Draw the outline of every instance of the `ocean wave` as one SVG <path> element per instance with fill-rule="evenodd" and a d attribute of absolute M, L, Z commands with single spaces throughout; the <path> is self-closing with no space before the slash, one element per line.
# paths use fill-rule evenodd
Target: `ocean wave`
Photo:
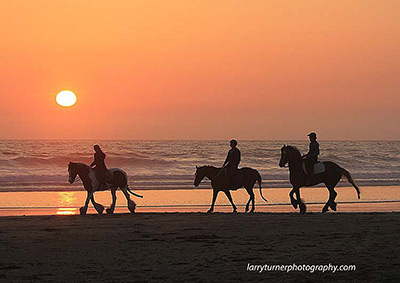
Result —
<path fill-rule="evenodd" d="M 80 156 L 76 157 L 68 156 L 70 157 L 43 157 L 31 156 L 27 157 L 23 156 L 4 160 L 5 159 L 0 160 L 0 165 L 3 166 L 43 166 L 55 166 L 65 167 L 71 162 L 81 162 L 89 164 L 93 161 L 93 157 Z M 150 158 L 128 157 L 112 157 L 107 157 L 106 162 L 109 167 L 120 167 L 125 166 L 144 165 L 164 165 L 171 164 L 171 161 L 166 160 L 162 159 Z"/>

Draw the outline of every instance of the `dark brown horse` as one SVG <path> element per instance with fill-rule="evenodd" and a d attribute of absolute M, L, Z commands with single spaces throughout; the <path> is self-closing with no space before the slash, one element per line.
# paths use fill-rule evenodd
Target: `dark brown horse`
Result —
<path fill-rule="evenodd" d="M 77 176 L 79 176 L 87 193 L 87 197 L 84 206 L 80 208 L 80 214 L 86 214 L 88 206 L 90 200 L 98 213 L 102 214 L 105 208 L 100 204 L 95 202 L 94 197 L 95 189 L 99 186 L 94 172 L 92 168 L 84 163 L 80 163 L 70 162 L 68 166 L 69 177 L 69 181 L 71 184 L 76 180 Z M 134 213 L 136 207 L 136 203 L 130 199 L 129 193 L 133 195 L 139 197 L 143 197 L 139 195 L 134 193 L 129 189 L 128 182 L 128 178 L 126 173 L 122 169 L 116 168 L 111 168 L 110 170 L 113 176 L 112 182 L 100 190 L 104 190 L 111 189 L 112 203 L 109 208 L 106 209 L 107 214 L 112 214 L 114 211 L 116 203 L 116 191 L 119 187 L 126 198 L 129 211 L 132 213 Z"/>
<path fill-rule="evenodd" d="M 323 213 L 327 212 L 329 207 L 336 212 L 337 203 L 335 201 L 337 193 L 334 189 L 344 175 L 357 191 L 358 199 L 360 199 L 360 191 L 348 171 L 333 162 L 323 162 L 326 170 L 322 173 L 312 175 L 309 184 L 305 184 L 306 182 L 307 176 L 303 168 L 303 159 L 298 149 L 294 147 L 284 145 L 281 149 L 281 158 L 279 164 L 280 167 L 284 167 L 288 162 L 289 166 L 290 176 L 290 181 L 293 187 L 293 188 L 289 194 L 291 203 L 296 210 L 299 204 L 300 213 L 306 213 L 306 207 L 300 197 L 300 188 L 304 186 L 313 186 L 323 182 L 329 191 L 329 198 L 322 210 Z M 296 199 L 292 196 L 296 192 Z"/>
<path fill-rule="evenodd" d="M 207 212 L 208 213 L 213 212 L 216 199 L 219 192 L 223 191 L 232 205 L 234 214 L 237 212 L 237 208 L 233 202 L 230 191 L 233 188 L 229 188 L 230 184 L 228 177 L 226 173 L 225 168 L 218 168 L 211 166 L 203 166 L 201 167 L 196 167 L 196 171 L 194 183 L 194 186 L 199 186 L 200 182 L 206 177 L 211 180 L 211 185 L 213 189 L 213 195 L 211 207 Z M 267 202 L 267 200 L 263 197 L 262 192 L 262 181 L 261 176 L 257 170 L 250 168 L 247 167 L 239 169 L 239 174 L 243 175 L 243 180 L 242 185 L 246 190 L 250 197 L 246 205 L 245 212 L 249 211 L 249 204 L 252 200 L 252 208 L 250 212 L 254 212 L 255 206 L 255 198 L 253 188 L 257 181 L 259 185 L 260 193 L 261 197 Z"/>

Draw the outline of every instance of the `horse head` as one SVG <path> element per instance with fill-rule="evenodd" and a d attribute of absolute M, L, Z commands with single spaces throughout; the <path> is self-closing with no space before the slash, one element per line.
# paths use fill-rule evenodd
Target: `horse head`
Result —
<path fill-rule="evenodd" d="M 70 162 L 68 166 L 69 179 L 69 183 L 72 184 L 75 180 L 78 173 L 77 166 L 77 164 L 73 162 Z"/>
<path fill-rule="evenodd" d="M 281 149 L 281 158 L 279 164 L 280 167 L 285 167 L 285 166 L 289 161 L 297 159 L 301 159 L 301 155 L 298 149 L 295 147 L 288 145 L 284 145 Z"/>
<path fill-rule="evenodd" d="M 284 165 L 286 165 L 288 161 L 287 147 L 288 146 L 284 145 L 283 146 L 281 149 L 281 156 L 280 160 L 279 165 L 281 168 L 286 166 Z"/>
<path fill-rule="evenodd" d="M 204 178 L 206 174 L 205 169 L 208 167 L 206 166 L 202 166 L 200 167 L 196 166 L 196 168 L 194 184 L 195 187 L 198 187 L 200 183 Z"/>

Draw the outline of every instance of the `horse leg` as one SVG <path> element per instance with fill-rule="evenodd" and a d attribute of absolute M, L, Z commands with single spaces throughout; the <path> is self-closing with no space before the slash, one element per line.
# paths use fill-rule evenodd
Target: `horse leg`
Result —
<path fill-rule="evenodd" d="M 255 209 L 255 196 L 253 191 L 251 188 L 250 192 L 250 196 L 252 203 L 252 210 L 251 208 L 250 213 L 253 213 Z"/>
<path fill-rule="evenodd" d="M 80 208 L 80 213 L 81 215 L 85 215 L 87 212 L 89 202 L 94 192 L 92 190 L 91 192 L 87 191 L 87 197 L 85 203 L 85 205 L 84 206 Z"/>
<path fill-rule="evenodd" d="M 300 194 L 300 188 L 299 188 L 295 190 L 296 196 L 299 206 L 300 210 L 300 214 L 302 214 L 306 213 L 306 206 L 301 199 Z"/>
<path fill-rule="evenodd" d="M 245 208 L 245 212 L 248 212 L 249 208 L 250 200 L 251 202 L 251 197 L 249 197 L 249 199 L 247 203 Z"/>
<path fill-rule="evenodd" d="M 237 213 L 237 208 L 233 202 L 230 191 L 228 190 L 224 191 L 224 193 L 225 193 L 233 208 L 233 213 Z"/>
<path fill-rule="evenodd" d="M 336 211 L 337 207 L 337 203 L 335 201 L 336 196 L 337 198 L 337 193 L 335 190 L 335 188 L 338 182 L 340 181 L 341 177 L 342 176 L 338 176 L 337 178 L 330 182 L 324 182 L 329 191 L 329 198 L 322 211 L 323 213 L 327 211 L 329 206 L 332 210 Z"/>
<path fill-rule="evenodd" d="M 116 196 L 116 192 L 117 188 L 113 187 L 112 189 L 111 187 L 112 202 L 109 208 L 106 209 L 106 213 L 109 214 L 113 214 L 115 209 L 116 201 L 117 197 Z"/>
<path fill-rule="evenodd" d="M 121 188 L 121 189 L 125 196 L 127 200 L 127 205 L 130 212 L 133 213 L 135 212 L 136 204 L 133 200 L 130 199 L 130 196 L 126 188 Z"/>
<path fill-rule="evenodd" d="M 245 187 L 246 190 L 249 195 L 249 199 L 247 203 L 245 208 L 245 212 L 248 212 L 249 208 L 250 201 L 252 200 L 251 195 L 251 191 L 249 190 Z"/>
<path fill-rule="evenodd" d="M 104 210 L 104 206 L 100 204 L 95 202 L 94 198 L 94 194 L 92 194 L 91 199 L 91 201 L 93 205 L 98 213 L 98 214 L 102 214 Z"/>
<path fill-rule="evenodd" d="M 218 191 L 214 189 L 213 190 L 213 194 L 212 203 L 210 209 L 206 212 L 209 213 L 213 212 L 214 208 L 214 205 L 219 191 Z"/>
<path fill-rule="evenodd" d="M 298 204 L 298 200 L 296 200 L 293 196 L 295 191 L 294 187 L 290 192 L 289 194 L 291 203 L 295 210 L 296 209 L 297 209 Z"/>

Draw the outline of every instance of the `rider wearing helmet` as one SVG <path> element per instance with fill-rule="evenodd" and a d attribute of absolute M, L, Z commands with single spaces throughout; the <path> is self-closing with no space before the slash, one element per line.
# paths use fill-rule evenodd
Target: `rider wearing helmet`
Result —
<path fill-rule="evenodd" d="M 95 154 L 94 155 L 94 160 L 90 165 L 91 167 L 95 166 L 94 169 L 95 175 L 99 183 L 99 187 L 96 189 L 98 189 L 105 185 L 106 181 L 106 172 L 108 171 L 106 166 L 105 163 L 106 154 L 102 151 L 99 145 L 94 145 Z"/>
<path fill-rule="evenodd" d="M 227 170 L 227 173 L 231 187 L 233 187 L 235 182 L 234 181 L 239 178 L 237 178 L 238 174 L 238 166 L 241 160 L 241 153 L 239 149 L 237 147 L 237 141 L 233 139 L 230 142 L 231 149 L 229 150 L 226 158 L 223 165 Z"/>
<path fill-rule="evenodd" d="M 309 152 L 305 155 L 303 157 L 305 163 L 307 178 L 306 183 L 310 183 L 310 179 L 313 173 L 314 164 L 318 162 L 318 156 L 320 153 L 319 147 L 319 143 L 317 141 L 317 136 L 315 132 L 310 132 L 312 133 L 308 134 L 310 142 L 309 148 Z"/>

